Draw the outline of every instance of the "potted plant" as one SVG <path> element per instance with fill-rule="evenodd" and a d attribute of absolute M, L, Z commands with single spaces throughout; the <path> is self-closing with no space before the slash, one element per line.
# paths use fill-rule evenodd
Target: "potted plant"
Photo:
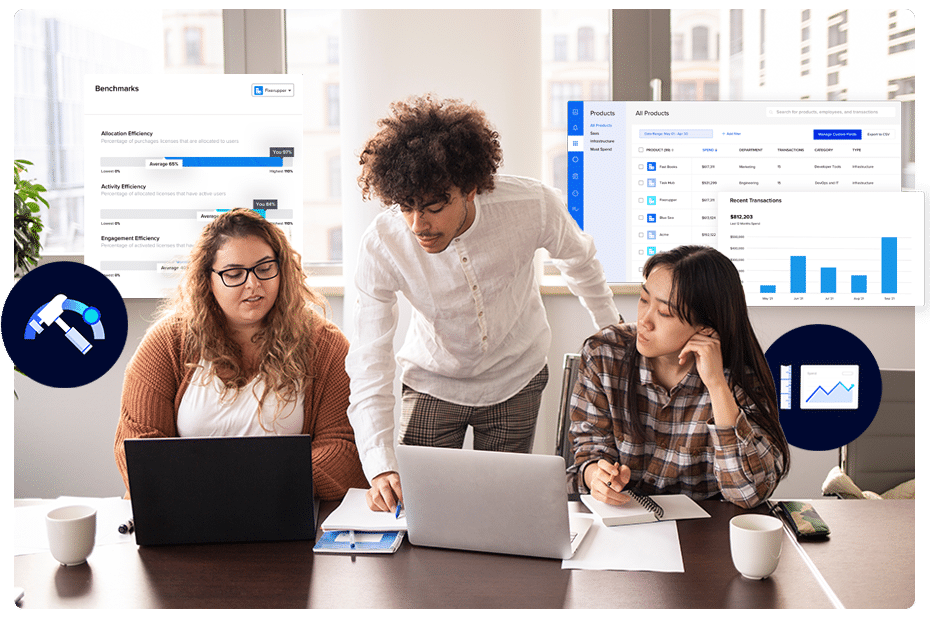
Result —
<path fill-rule="evenodd" d="M 40 202 L 48 208 L 49 204 L 41 194 L 46 191 L 45 187 L 22 177 L 27 171 L 27 166 L 33 166 L 32 162 L 25 160 L 14 160 L 14 276 L 21 276 L 38 264 L 42 247 L 39 236 L 43 228 L 43 223 L 39 215 L 41 207 Z M 15 371 L 22 373 L 18 368 L 14 366 Z M 14 396 L 18 397 L 14 390 Z"/>
<path fill-rule="evenodd" d="M 39 214 L 41 207 L 40 202 L 48 207 L 48 202 L 41 194 L 46 191 L 45 187 L 22 177 L 28 171 L 27 166 L 33 166 L 32 162 L 25 160 L 14 160 L 14 275 L 22 275 L 38 264 L 42 247 L 39 236 L 44 226 Z"/>

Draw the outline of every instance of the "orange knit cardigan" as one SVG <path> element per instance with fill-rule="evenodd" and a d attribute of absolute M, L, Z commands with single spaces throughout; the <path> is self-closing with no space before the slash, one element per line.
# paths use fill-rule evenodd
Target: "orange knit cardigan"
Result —
<path fill-rule="evenodd" d="M 349 488 L 367 488 L 368 484 L 362 470 L 352 429 L 346 415 L 349 399 L 349 380 L 345 370 L 345 359 L 348 349 L 348 341 L 335 325 L 315 316 L 315 334 L 316 350 L 310 373 L 305 383 L 303 434 L 312 435 L 313 482 L 315 495 L 325 500 L 340 500 Z M 177 412 L 184 393 L 192 377 L 194 368 L 185 366 L 185 341 L 179 320 L 167 317 L 150 328 L 126 369 L 114 449 L 116 462 L 128 490 L 128 479 L 123 440 L 129 438 L 177 437 Z"/>

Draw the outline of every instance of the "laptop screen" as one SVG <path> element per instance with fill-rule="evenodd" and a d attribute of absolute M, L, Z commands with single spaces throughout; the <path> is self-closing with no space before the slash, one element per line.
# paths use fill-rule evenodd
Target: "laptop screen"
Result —
<path fill-rule="evenodd" d="M 128 469 L 136 540 L 139 545 L 290 540 L 313 540 L 316 532 L 312 480 L 311 437 L 304 435 L 286 436 L 132 439 L 124 441 Z"/>

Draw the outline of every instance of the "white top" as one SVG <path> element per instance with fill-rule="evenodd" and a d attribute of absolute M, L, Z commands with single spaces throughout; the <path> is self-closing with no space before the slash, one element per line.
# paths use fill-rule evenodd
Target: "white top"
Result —
<path fill-rule="evenodd" d="M 358 304 L 355 314 L 355 334 L 345 365 L 351 381 L 348 416 L 354 430 L 364 470 L 369 479 L 383 472 L 398 470 L 393 448 L 394 374 L 393 336 L 397 326 L 397 292 L 404 294 L 413 307 L 411 324 L 403 346 L 397 354 L 404 383 L 414 389 L 456 404 L 479 406 L 501 403 L 520 391 L 545 366 L 551 335 L 533 268 L 534 252 L 545 247 L 564 277 L 572 293 L 580 297 L 598 329 L 617 322 L 619 317 L 601 265 L 596 259 L 594 243 L 574 222 L 555 190 L 526 177 L 497 176 L 493 192 L 475 196 L 475 222 L 440 254 L 423 251 L 398 210 L 385 210 L 376 217 L 362 238 L 356 281 Z"/>
<path fill-rule="evenodd" d="M 280 399 L 272 395 L 264 401 L 262 412 L 262 426 L 258 417 L 258 399 L 255 394 L 261 395 L 265 385 L 257 376 L 243 388 L 229 392 L 225 398 L 221 398 L 223 383 L 212 371 L 212 364 L 202 362 L 195 371 L 178 407 L 177 428 L 179 437 L 231 436 L 280 435 L 301 434 L 304 418 L 303 404 L 304 396 L 300 391 L 297 401 L 286 404 L 275 421 L 274 416 Z"/>

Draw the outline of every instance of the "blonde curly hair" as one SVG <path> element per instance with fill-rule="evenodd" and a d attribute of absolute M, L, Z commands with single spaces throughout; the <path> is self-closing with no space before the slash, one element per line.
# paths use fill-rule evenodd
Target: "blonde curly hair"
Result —
<path fill-rule="evenodd" d="M 304 389 L 316 350 L 313 336 L 319 316 L 311 306 L 326 308 L 325 300 L 307 286 L 300 255 L 291 246 L 282 230 L 251 209 L 234 209 L 221 215 L 206 226 L 192 249 L 187 267 L 175 295 L 161 308 L 160 316 L 180 321 L 184 326 L 186 358 L 185 365 L 198 367 L 203 363 L 212 363 L 213 374 L 221 379 L 224 387 L 223 396 L 248 384 L 254 376 L 255 368 L 247 368 L 240 346 L 230 337 L 225 316 L 212 292 L 211 279 L 212 269 L 218 250 L 232 238 L 257 237 L 269 245 L 279 263 L 279 286 L 277 298 L 252 340 L 259 348 L 258 375 L 266 388 L 262 394 L 255 393 L 260 412 L 268 393 L 277 394 L 278 402 L 275 418 L 285 404 L 295 402 Z"/>

